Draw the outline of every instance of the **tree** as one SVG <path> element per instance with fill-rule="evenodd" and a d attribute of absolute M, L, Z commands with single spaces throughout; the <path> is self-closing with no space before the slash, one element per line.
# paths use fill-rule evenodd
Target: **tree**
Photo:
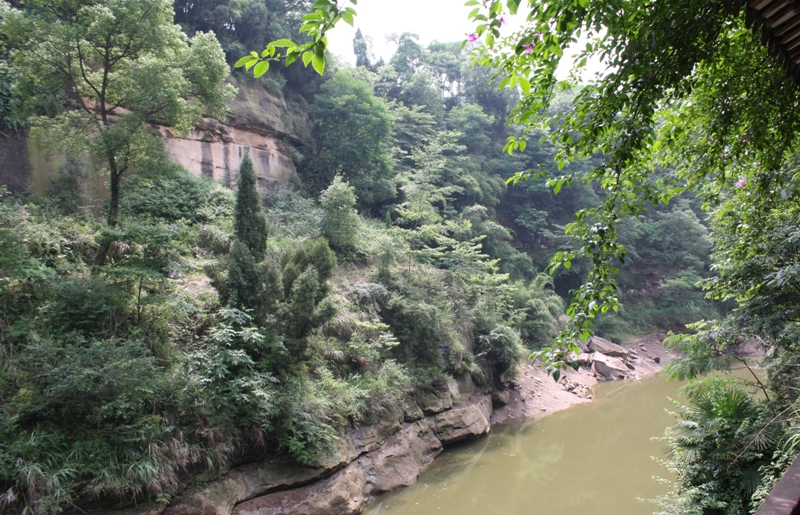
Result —
<path fill-rule="evenodd" d="M 225 101 L 231 97 L 233 88 L 222 83 L 229 73 L 220 45 L 212 33 L 200 34 L 188 39 L 173 22 L 172 3 L 166 0 L 114 0 L 101 2 L 93 0 L 31 0 L 24 11 L 12 10 L 6 14 L 3 26 L 11 52 L 11 61 L 21 89 L 34 93 L 25 98 L 28 108 L 37 109 L 53 91 L 64 91 L 66 95 L 48 116 L 33 116 L 30 121 L 34 135 L 53 150 L 71 155 L 87 155 L 96 168 L 108 174 L 110 197 L 106 223 L 112 228 L 118 224 L 122 178 L 126 172 L 143 164 L 161 151 L 161 141 L 149 127 L 149 123 L 168 125 L 180 132 L 192 128 L 198 116 L 204 112 L 220 117 L 225 111 Z M 98 264 L 104 264 L 109 242 L 101 247 L 96 260 Z"/>
<path fill-rule="evenodd" d="M 354 187 L 361 211 L 377 211 L 381 205 L 394 198 L 396 194 L 395 186 L 391 179 L 392 163 L 387 147 L 393 120 L 384 101 L 376 97 L 368 83 L 355 77 L 351 71 L 341 70 L 322 86 L 311 109 L 315 122 L 318 150 L 309 163 L 301 172 L 305 181 L 312 191 L 318 192 L 328 187 L 336 174 L 340 173 Z"/>
<path fill-rule="evenodd" d="M 354 250 L 357 243 L 358 214 L 354 208 L 356 201 L 354 189 L 337 175 L 330 186 L 320 195 L 320 203 L 323 209 L 323 216 L 321 224 L 321 232 L 333 248 L 342 251 Z"/>
<path fill-rule="evenodd" d="M 565 4 L 550 2 L 528 2 L 530 26 L 506 39 L 499 37 L 500 17 L 507 12 L 500 1 L 491 2 L 477 11 L 480 22 L 475 33 L 487 43 L 480 52 L 480 61 L 501 71 L 503 88 L 519 84 L 524 96 L 510 119 L 525 126 L 530 135 L 539 122 L 546 124 L 559 151 L 555 158 L 559 165 L 601 152 L 606 159 L 584 178 L 600 185 L 605 193 L 598 208 L 581 211 L 567 230 L 578 238 L 581 250 L 559 253 L 552 264 L 555 269 L 583 255 L 592 265 L 584 285 L 579 289 L 570 310 L 574 322 L 567 341 L 586 335 L 596 314 L 617 307 L 614 273 L 627 251 L 618 241 L 617 230 L 623 216 L 640 214 L 647 205 L 665 203 L 687 189 L 697 189 L 710 207 L 742 177 L 782 167 L 800 126 L 797 110 L 798 88 L 775 58 L 770 57 L 745 25 L 744 14 L 731 3 L 720 0 L 684 0 L 668 3 L 628 2 L 618 10 L 608 9 L 606 4 L 577 1 Z M 566 50 L 579 38 L 596 38 L 576 56 L 573 76 L 559 83 L 555 72 Z M 548 113 L 553 89 L 579 88 L 570 106 L 558 113 Z M 586 84 L 580 84 L 580 72 L 592 58 L 609 65 L 608 71 Z M 555 191 L 578 177 L 563 175 L 549 180 Z M 507 150 L 525 150 L 525 136 L 509 139 Z M 508 2 L 508 10 L 515 12 L 520 2 Z"/>
<path fill-rule="evenodd" d="M 364 37 L 360 29 L 357 29 L 353 42 L 353 50 L 356 57 L 356 67 L 365 67 L 372 71 L 373 67 L 370 56 L 370 50 L 368 41 Z"/>
<path fill-rule="evenodd" d="M 268 235 L 268 228 L 261 204 L 261 196 L 257 187 L 257 179 L 249 153 L 246 151 L 238 172 L 237 194 L 234 215 L 234 228 L 235 238 L 247 247 L 256 263 L 260 263 L 264 258 Z"/>

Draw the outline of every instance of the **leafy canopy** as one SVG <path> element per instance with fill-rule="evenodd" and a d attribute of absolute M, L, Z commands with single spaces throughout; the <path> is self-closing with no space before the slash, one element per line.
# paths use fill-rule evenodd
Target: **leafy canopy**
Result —
<path fill-rule="evenodd" d="M 172 3 L 166 0 L 113 0 L 106 2 L 90 0 L 34 0 L 25 4 L 25 10 L 10 10 L 4 17 L 2 28 L 8 39 L 13 70 L 18 79 L 18 87 L 27 93 L 24 100 L 34 135 L 51 150 L 78 158 L 85 158 L 110 178 L 109 226 L 117 225 L 122 175 L 127 171 L 139 167 L 161 152 L 162 143 L 146 123 L 167 124 L 179 132 L 190 129 L 203 112 L 217 116 L 225 113 L 225 101 L 232 96 L 233 88 L 222 83 L 230 72 L 221 49 L 213 34 L 198 34 L 188 39 L 173 22 Z M 103 263 L 108 247 L 98 255 L 98 263 Z"/>

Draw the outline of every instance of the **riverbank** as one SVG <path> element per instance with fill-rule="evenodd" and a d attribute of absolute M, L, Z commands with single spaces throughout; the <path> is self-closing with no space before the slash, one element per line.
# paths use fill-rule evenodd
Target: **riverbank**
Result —
<path fill-rule="evenodd" d="M 185 491 L 165 505 L 126 510 L 125 514 L 148 515 L 357 515 L 376 496 L 415 484 L 420 476 L 447 445 L 488 435 L 494 425 L 517 419 L 543 416 L 592 399 L 592 386 L 606 379 L 638 379 L 659 371 L 671 356 L 662 346 L 663 334 L 650 334 L 618 346 L 602 339 L 591 340 L 578 358 L 584 364 L 577 370 L 569 369 L 557 383 L 536 364 L 527 363 L 521 367 L 507 389 L 490 393 L 474 386 L 468 374 L 433 385 L 433 392 L 410 399 L 378 424 L 357 428 L 341 436 L 334 453 L 318 463 L 304 466 L 284 460 L 266 460 L 236 467 L 206 486 Z"/>
<path fill-rule="evenodd" d="M 491 421 L 492 425 L 501 424 L 518 419 L 544 416 L 570 407 L 577 404 L 591 402 L 592 398 L 591 388 L 604 378 L 594 370 L 594 363 L 584 363 L 577 371 L 571 368 L 567 369 L 558 382 L 553 381 L 539 364 L 525 363 L 512 381 L 508 393 L 508 403 L 495 408 Z M 629 370 L 629 377 L 634 380 L 657 373 L 673 356 L 661 345 L 667 334 L 661 333 L 653 333 L 630 339 L 621 346 L 631 354 L 629 362 L 634 368 Z"/>

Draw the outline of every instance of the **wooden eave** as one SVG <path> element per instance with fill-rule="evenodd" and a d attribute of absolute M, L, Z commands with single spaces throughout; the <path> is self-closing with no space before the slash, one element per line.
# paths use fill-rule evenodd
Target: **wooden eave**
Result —
<path fill-rule="evenodd" d="M 788 71 L 800 84 L 800 0 L 751 0 L 746 2 L 746 23 L 753 31 L 760 31 L 762 42 L 771 54 L 782 60 Z M 740 0 L 734 0 L 734 7 L 738 11 L 745 2 Z"/>

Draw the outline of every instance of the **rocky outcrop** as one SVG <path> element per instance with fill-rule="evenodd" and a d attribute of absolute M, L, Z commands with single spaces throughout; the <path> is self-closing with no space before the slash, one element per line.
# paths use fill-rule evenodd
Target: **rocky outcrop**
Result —
<path fill-rule="evenodd" d="M 442 450 L 444 444 L 436 435 L 434 425 L 430 419 L 426 419 L 407 426 L 397 433 L 389 438 L 375 451 L 367 454 L 356 463 L 363 470 L 367 481 L 365 487 L 364 495 L 369 496 L 392 491 L 399 488 L 415 484 L 420 472 L 425 469 Z"/>
<path fill-rule="evenodd" d="M 262 515 L 285 514 L 314 515 L 347 515 L 360 513 L 373 496 L 412 485 L 447 444 L 485 435 L 491 430 L 492 401 L 489 395 L 475 395 L 473 382 L 463 378 L 459 381 L 441 381 L 417 401 L 408 398 L 403 406 L 380 423 L 353 429 L 339 439 L 335 453 L 308 467 L 284 459 L 268 460 L 236 467 L 222 478 L 201 489 L 190 492 L 174 500 L 171 506 L 123 512 L 132 515 Z"/>
<path fill-rule="evenodd" d="M 507 390 L 495 390 L 492 394 L 491 398 L 492 400 L 492 404 L 494 408 L 505 406 L 509 402 L 510 398 L 510 391 L 506 389 Z"/>
<path fill-rule="evenodd" d="M 233 513 L 237 515 L 275 515 L 279 514 L 316 515 L 326 514 L 335 515 L 352 515 L 360 513 L 368 499 L 362 494 L 366 483 L 363 471 L 357 466 L 349 466 L 331 477 L 319 483 L 298 489 L 280 492 L 250 500 L 237 506 Z"/>
<path fill-rule="evenodd" d="M 236 85 L 239 89 L 237 96 L 229 105 L 229 112 L 225 121 L 202 117 L 194 129 L 187 134 L 177 134 L 169 127 L 153 126 L 163 137 L 168 158 L 198 176 L 210 177 L 219 182 L 236 182 L 235 174 L 247 149 L 250 153 L 262 192 L 290 184 L 295 173 L 295 162 L 301 149 L 312 152 L 316 145 L 312 134 L 313 124 L 304 106 L 294 104 L 272 94 L 260 84 L 245 83 Z M 46 157 L 43 150 L 35 147 L 24 133 L 0 134 L 0 182 L 14 192 L 30 188 L 39 195 L 46 195 L 65 157 L 56 155 Z M 104 198 L 108 188 L 100 182 L 84 192 L 96 198 Z"/>
<path fill-rule="evenodd" d="M 211 178 L 220 183 L 235 183 L 235 175 L 246 151 L 250 153 L 257 176 L 259 187 L 263 192 L 277 185 L 287 185 L 295 172 L 295 166 L 289 154 L 293 153 L 292 147 L 279 139 L 254 132 L 249 128 L 240 128 L 210 119 L 203 118 L 197 128 L 186 135 L 176 136 L 167 128 L 160 127 L 164 139 L 167 155 L 170 160 L 183 166 L 195 175 Z"/>
<path fill-rule="evenodd" d="M 301 146 L 312 150 L 315 145 L 311 132 L 312 123 L 308 115 L 301 109 L 270 93 L 258 84 L 239 84 L 237 97 L 229 106 L 228 116 L 224 122 L 202 117 L 194 130 L 184 135 L 176 135 L 168 127 L 159 127 L 160 131 L 165 140 L 167 154 L 170 160 L 182 165 L 195 175 L 209 177 L 218 182 L 235 181 L 235 176 L 245 152 L 249 150 L 259 182 L 260 190 L 265 191 L 276 185 L 287 186 L 296 171 L 293 158 Z"/>
<path fill-rule="evenodd" d="M 625 358 L 628 356 L 629 352 L 623 347 L 600 337 L 594 336 L 589 339 L 588 346 L 588 350 L 592 352 L 598 352 L 608 356 L 614 357 Z"/>
<path fill-rule="evenodd" d="M 233 511 L 233 515 L 273 515 L 290 513 L 301 515 L 348 515 L 360 513 L 372 496 L 412 485 L 416 482 L 420 472 L 425 469 L 442 450 L 442 443 L 435 435 L 432 422 L 426 419 L 406 426 L 383 442 L 377 449 L 359 458 L 329 478 L 314 484 L 293 490 L 277 492 L 240 503 Z"/>
<path fill-rule="evenodd" d="M 12 192 L 22 192 L 27 190 L 31 185 L 32 181 L 31 166 L 28 154 L 28 146 L 25 136 L 20 133 L 12 132 L 0 138 L 0 185 L 4 185 Z"/>
<path fill-rule="evenodd" d="M 492 402 L 490 397 L 486 396 L 478 403 L 458 408 L 454 408 L 435 416 L 434 420 L 436 429 L 436 435 L 443 444 L 447 444 L 488 434 L 491 428 L 490 420 L 492 411 Z"/>
<path fill-rule="evenodd" d="M 613 380 L 624 379 L 628 377 L 631 371 L 622 359 L 595 352 L 593 355 L 593 369 L 596 375 L 602 376 L 604 379 Z"/>

